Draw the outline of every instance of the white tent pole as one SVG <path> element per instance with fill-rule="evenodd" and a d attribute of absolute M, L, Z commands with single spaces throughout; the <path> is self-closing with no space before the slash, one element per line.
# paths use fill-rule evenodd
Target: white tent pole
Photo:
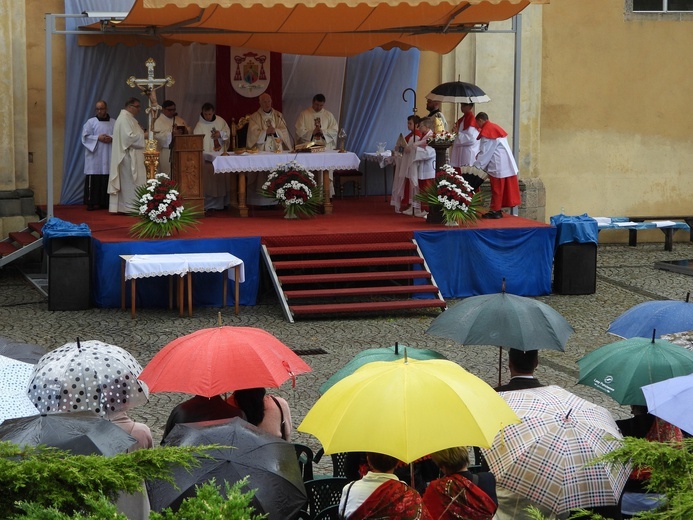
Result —
<path fill-rule="evenodd" d="M 520 112 L 521 74 L 521 59 L 522 51 L 521 47 L 522 27 L 522 15 L 519 13 L 513 17 L 513 24 L 515 35 L 514 72 L 513 110 L 513 138 L 512 151 L 516 161 L 519 163 L 520 119 Z M 512 207 L 511 214 L 517 216 L 519 213 L 519 207 Z"/>
<path fill-rule="evenodd" d="M 53 199 L 53 170 L 54 166 L 53 161 L 53 110 L 52 75 L 52 37 L 54 29 L 54 15 L 50 14 L 46 14 L 45 49 L 46 47 L 45 66 L 46 105 L 45 109 L 46 119 L 46 175 L 47 205 L 47 218 L 51 218 L 54 216 Z"/>

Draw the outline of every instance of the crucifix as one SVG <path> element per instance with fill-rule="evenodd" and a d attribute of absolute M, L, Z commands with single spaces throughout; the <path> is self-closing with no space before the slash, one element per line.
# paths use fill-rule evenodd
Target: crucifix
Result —
<path fill-rule="evenodd" d="M 153 134 L 153 125 L 154 113 L 159 111 L 161 107 L 156 100 L 155 90 L 165 86 L 172 86 L 175 80 L 169 75 L 164 78 L 154 78 L 154 68 L 157 63 L 150 57 L 145 64 L 148 70 L 147 78 L 139 79 L 132 76 L 127 79 L 127 83 L 131 88 L 138 87 L 148 98 L 148 106 L 145 110 L 148 116 L 148 137 L 145 141 L 145 165 L 147 172 L 147 178 L 152 179 L 155 177 L 157 168 L 159 163 L 158 158 L 159 154 Z"/>

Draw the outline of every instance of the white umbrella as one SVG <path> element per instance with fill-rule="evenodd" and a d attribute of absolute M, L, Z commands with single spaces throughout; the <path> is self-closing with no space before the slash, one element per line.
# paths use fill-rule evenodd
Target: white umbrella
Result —
<path fill-rule="evenodd" d="M 40 413 L 92 411 L 104 417 L 109 412 L 125 410 L 146 402 L 148 397 L 148 389 L 145 383 L 137 379 L 143 369 L 133 356 L 122 348 L 95 340 L 79 341 L 75 343 L 69 343 L 44 355 L 35 366 L 28 388 L 29 397 Z"/>
<path fill-rule="evenodd" d="M 0 423 L 7 419 L 30 416 L 38 414 L 37 410 L 30 399 L 27 396 L 26 391 L 33 369 L 33 365 L 4 356 L 0 355 Z"/>
<path fill-rule="evenodd" d="M 672 424 L 689 433 L 693 433 L 693 374 L 676 377 L 644 386 L 642 390 L 650 413 Z"/>

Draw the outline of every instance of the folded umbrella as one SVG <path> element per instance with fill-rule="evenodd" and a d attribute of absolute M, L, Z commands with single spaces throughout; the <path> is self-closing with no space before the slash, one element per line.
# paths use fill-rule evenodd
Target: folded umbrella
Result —
<path fill-rule="evenodd" d="M 140 376 L 151 392 L 181 392 L 209 397 L 240 389 L 263 387 L 278 387 L 290 377 L 295 383 L 295 375 L 311 371 L 310 367 L 295 353 L 270 333 L 258 328 L 222 326 L 200 330 L 172 341 L 160 350 L 147 365 Z"/>
<path fill-rule="evenodd" d="M 489 446 L 496 433 L 505 426 L 518 421 L 517 417 L 498 394 L 490 386 L 455 363 L 445 360 L 410 360 L 406 357 L 397 361 L 369 363 L 335 384 L 315 403 L 299 426 L 298 431 L 312 434 L 320 440 L 326 454 L 354 451 L 368 451 L 387 454 L 407 463 L 436 451 L 462 445 Z"/>
<path fill-rule="evenodd" d="M 225 481 L 231 484 L 247 476 L 249 480 L 248 487 L 257 491 L 252 502 L 258 513 L 268 513 L 270 518 L 293 518 L 307 503 L 306 493 L 299 467 L 294 445 L 267 433 L 239 418 L 176 425 L 166 438 L 166 446 L 195 446 L 216 444 L 220 446 L 196 457 L 200 465 L 189 469 L 174 467 L 172 474 L 176 485 L 161 480 L 147 481 L 147 488 L 152 509 L 158 512 L 170 506 L 175 512 L 185 498 L 195 496 L 195 487 L 215 478 L 218 485 Z"/>
<path fill-rule="evenodd" d="M 650 413 L 676 426 L 690 434 L 693 434 L 693 374 L 668 379 L 641 387 Z"/>
<path fill-rule="evenodd" d="M 693 373 L 693 352 L 664 340 L 659 340 L 636 337 L 604 345 L 579 359 L 579 384 L 590 386 L 608 395 L 620 404 L 635 405 L 646 405 L 645 397 L 641 389 L 643 386 L 675 377 Z"/>

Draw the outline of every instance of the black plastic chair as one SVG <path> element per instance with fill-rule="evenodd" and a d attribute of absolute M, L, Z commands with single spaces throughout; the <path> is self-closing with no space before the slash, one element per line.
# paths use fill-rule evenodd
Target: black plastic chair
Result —
<path fill-rule="evenodd" d="M 313 518 L 313 520 L 339 520 L 339 505 L 332 505 L 318 512 Z"/>
<path fill-rule="evenodd" d="M 297 443 L 293 443 L 296 451 L 300 471 L 304 482 L 314 479 L 313 468 L 314 457 L 311 449 L 305 445 Z"/>
<path fill-rule="evenodd" d="M 319 513 L 331 506 L 338 506 L 341 496 L 343 487 L 348 483 L 348 479 L 341 477 L 327 477 L 304 482 L 308 499 L 308 511 L 313 518 Z"/>
<path fill-rule="evenodd" d="M 345 466 L 347 456 L 347 452 L 341 452 L 339 453 L 331 454 L 330 456 L 332 461 L 333 477 L 346 477 Z M 321 459 L 324 454 L 324 449 L 320 448 L 316 453 L 313 459 L 313 463 L 318 463 Z"/>

